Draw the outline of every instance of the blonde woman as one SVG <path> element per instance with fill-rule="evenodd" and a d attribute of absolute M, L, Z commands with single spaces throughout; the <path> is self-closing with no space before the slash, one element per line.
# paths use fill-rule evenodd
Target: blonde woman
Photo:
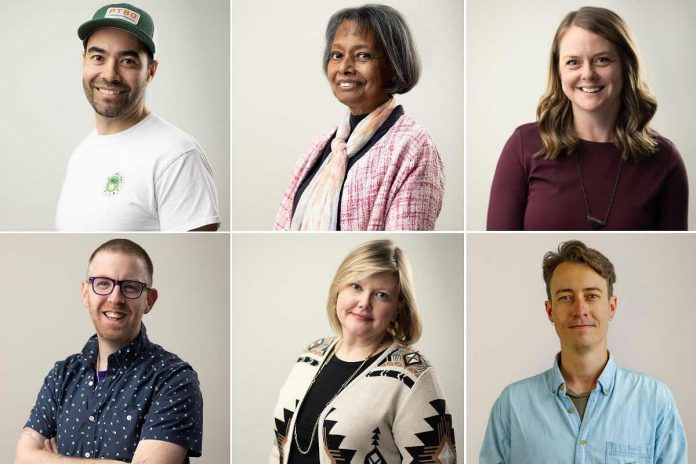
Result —
<path fill-rule="evenodd" d="M 365 463 L 437 462 L 454 463 L 456 459 L 452 419 L 434 369 L 423 355 L 409 345 L 419 339 L 422 329 L 413 289 L 410 267 L 404 253 L 389 240 L 378 240 L 365 243 L 350 253 L 341 264 L 330 287 L 327 308 L 330 323 L 337 336 L 315 340 L 300 354 L 280 392 L 274 415 L 275 440 L 269 460 L 271 464 L 288 463 L 292 464 Z"/>
<path fill-rule="evenodd" d="M 521 126 L 515 130 L 502 151 L 493 181 L 488 212 L 487 229 L 495 230 L 685 230 L 687 226 L 688 184 L 683 160 L 673 144 L 649 127 L 649 123 L 657 109 L 657 103 L 642 75 L 636 43 L 625 22 L 615 13 L 604 8 L 584 7 L 565 16 L 556 32 L 551 49 L 547 90 L 537 108 L 537 122 Z"/>

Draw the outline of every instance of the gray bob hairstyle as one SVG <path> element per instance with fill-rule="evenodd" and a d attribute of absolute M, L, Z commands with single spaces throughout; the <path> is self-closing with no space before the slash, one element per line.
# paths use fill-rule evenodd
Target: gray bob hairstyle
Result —
<path fill-rule="evenodd" d="M 336 312 L 336 304 L 339 291 L 350 284 L 366 278 L 374 274 L 385 272 L 392 273 L 398 281 L 400 310 L 398 311 L 396 321 L 389 326 L 388 333 L 396 340 L 405 344 L 413 344 L 420 338 L 422 331 L 422 325 L 417 306 L 413 287 L 411 267 L 404 253 L 389 240 L 373 240 L 363 244 L 349 253 L 339 267 L 330 287 L 327 303 L 327 313 L 331 327 L 338 335 L 342 334 L 341 325 Z"/>
<path fill-rule="evenodd" d="M 372 31 L 379 50 L 386 56 L 386 61 L 393 78 L 385 87 L 385 93 L 390 94 L 404 94 L 413 88 L 419 80 L 421 67 L 420 61 L 413 38 L 404 18 L 398 11 L 391 7 L 377 4 L 370 4 L 355 8 L 347 8 L 339 11 L 331 17 L 326 29 L 326 45 L 323 58 L 323 67 L 325 74 L 332 49 L 333 42 L 337 29 L 346 21 L 354 22 L 358 30 L 363 32 Z"/>

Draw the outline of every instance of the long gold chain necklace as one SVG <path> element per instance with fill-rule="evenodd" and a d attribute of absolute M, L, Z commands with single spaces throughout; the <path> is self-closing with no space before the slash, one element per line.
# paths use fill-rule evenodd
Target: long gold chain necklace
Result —
<path fill-rule="evenodd" d="M 323 409 L 337 397 L 361 370 L 367 361 L 373 356 L 374 356 L 383 343 L 384 339 L 382 339 L 373 350 L 363 361 L 360 365 L 342 385 L 330 400 L 326 404 Z M 294 432 L 294 441 L 299 452 L 304 455 L 309 454 L 316 434 L 321 413 L 321 411 L 315 422 L 312 431 L 309 443 L 306 449 L 303 450 L 299 442 L 297 430 L 297 422 L 295 423 Z M 307 390 L 308 393 L 309 391 L 324 368 L 330 361 L 338 350 L 342 340 L 340 340 L 315 375 Z"/>

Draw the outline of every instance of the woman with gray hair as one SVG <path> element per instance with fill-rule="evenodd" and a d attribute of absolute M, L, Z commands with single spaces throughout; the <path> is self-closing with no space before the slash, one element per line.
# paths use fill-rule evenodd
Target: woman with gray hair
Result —
<path fill-rule="evenodd" d="M 433 230 L 441 207 L 444 185 L 443 166 L 436 147 L 430 136 L 394 99 L 394 95 L 406 93 L 417 84 L 420 74 L 420 62 L 412 36 L 402 15 L 393 8 L 382 5 L 367 5 L 341 10 L 332 16 L 326 30 L 326 45 L 323 64 L 334 96 L 349 109 L 336 128 L 319 136 L 297 162 L 275 220 L 275 228 L 279 230 Z"/>
<path fill-rule="evenodd" d="M 434 369 L 424 356 L 409 345 L 419 340 L 422 328 L 414 292 L 410 266 L 402 250 L 388 240 L 375 240 L 363 244 L 348 254 L 341 264 L 330 286 L 326 309 L 330 324 L 337 336 L 319 339 L 312 343 L 300 354 L 280 392 L 274 415 L 274 442 L 268 464 L 301 464 L 435 462 L 451 464 L 456 462 L 456 456 L 452 418 L 447 409 L 445 397 Z"/>

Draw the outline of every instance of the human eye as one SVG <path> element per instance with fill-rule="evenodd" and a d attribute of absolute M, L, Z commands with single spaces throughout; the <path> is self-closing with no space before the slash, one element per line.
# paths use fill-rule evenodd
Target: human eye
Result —
<path fill-rule="evenodd" d="M 103 289 L 105 290 L 111 288 L 112 284 L 113 283 L 109 280 L 104 278 L 98 278 L 94 279 L 94 285 L 99 289 Z"/>
<path fill-rule="evenodd" d="M 365 52 L 358 52 L 355 56 L 355 60 L 358 62 L 365 62 L 369 61 L 372 57 L 373 56 L 369 53 Z"/>
<path fill-rule="evenodd" d="M 560 302 L 564 302 L 564 303 L 572 301 L 572 296 L 568 294 L 566 295 L 562 295 L 558 297 L 558 301 Z"/>
<path fill-rule="evenodd" d="M 123 281 L 122 283 L 122 287 L 124 291 L 131 293 L 137 293 L 140 289 L 140 283 L 135 281 Z"/>
<path fill-rule="evenodd" d="M 336 51 L 332 51 L 330 54 L 330 59 L 333 60 L 338 60 L 342 59 L 343 56 L 341 52 Z"/>
<path fill-rule="evenodd" d="M 90 61 L 97 63 L 100 63 L 104 61 L 104 57 L 101 55 L 97 54 L 93 54 L 89 56 Z"/>
<path fill-rule="evenodd" d="M 350 286 L 350 288 L 356 291 L 358 291 L 362 290 L 362 288 L 360 284 L 356 283 L 351 283 Z"/>
<path fill-rule="evenodd" d="M 596 300 L 600 298 L 600 295 L 597 293 L 590 293 L 586 296 L 588 300 Z"/>
<path fill-rule="evenodd" d="M 574 58 L 570 58 L 565 61 L 565 65 L 568 67 L 573 68 L 575 68 L 579 66 L 579 60 L 578 60 Z"/>
<path fill-rule="evenodd" d="M 379 300 L 384 301 L 388 301 L 390 298 L 389 294 L 383 291 L 377 291 L 375 294 L 375 295 Z"/>
<path fill-rule="evenodd" d="M 605 56 L 599 56 L 594 59 L 595 64 L 602 65 L 604 66 L 610 64 L 612 61 L 609 57 Z"/>
<path fill-rule="evenodd" d="M 137 66 L 139 63 L 138 61 L 132 58 L 123 58 L 121 61 L 122 64 L 129 67 Z"/>

